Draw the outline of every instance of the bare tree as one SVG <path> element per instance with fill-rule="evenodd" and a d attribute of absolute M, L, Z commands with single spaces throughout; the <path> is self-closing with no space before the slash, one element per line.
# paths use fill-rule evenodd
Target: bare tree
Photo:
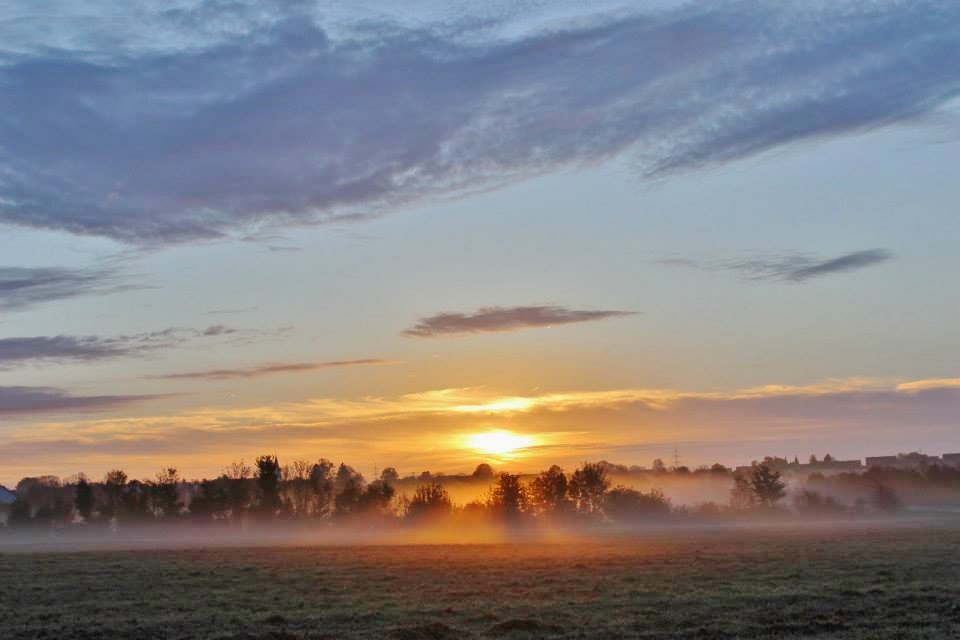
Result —
<path fill-rule="evenodd" d="M 576 470 L 570 478 L 569 487 L 569 492 L 574 502 L 576 508 L 579 512 L 592 515 L 602 513 L 604 495 L 610 485 L 605 466 L 598 463 L 584 463 L 580 469 Z"/>
<path fill-rule="evenodd" d="M 755 497 L 748 480 L 744 474 L 738 472 L 733 475 L 734 485 L 731 490 L 730 497 L 730 505 L 732 509 L 740 511 L 751 509 L 755 504 Z"/>
<path fill-rule="evenodd" d="M 168 467 L 158 472 L 154 482 L 150 483 L 149 489 L 151 510 L 155 518 L 166 519 L 178 516 L 183 506 L 180 500 L 178 487 L 180 480 L 177 469 L 172 467 Z"/>
<path fill-rule="evenodd" d="M 528 494 L 519 479 L 519 475 L 510 474 L 505 472 L 500 474 L 497 483 L 491 492 L 488 505 L 493 513 L 507 520 L 516 520 L 526 512 L 528 507 Z"/>
<path fill-rule="evenodd" d="M 531 482 L 529 491 L 531 505 L 537 513 L 550 515 L 561 513 L 567 510 L 570 503 L 568 496 L 568 480 L 562 469 L 558 465 L 553 465 L 547 470 L 542 472 Z"/>
<path fill-rule="evenodd" d="M 75 490 L 74 504 L 76 512 L 84 521 L 88 521 L 91 517 L 94 505 L 94 495 L 92 487 L 83 474 L 79 474 Z"/>
<path fill-rule="evenodd" d="M 748 480 L 751 489 L 755 498 L 756 504 L 767 507 L 772 507 L 786 495 L 786 484 L 781 481 L 781 474 L 765 463 L 754 465 Z"/>
<path fill-rule="evenodd" d="M 251 490 L 250 481 L 253 469 L 241 460 L 232 463 L 225 469 L 223 474 L 227 481 L 228 502 L 232 521 L 239 522 L 249 507 Z"/>

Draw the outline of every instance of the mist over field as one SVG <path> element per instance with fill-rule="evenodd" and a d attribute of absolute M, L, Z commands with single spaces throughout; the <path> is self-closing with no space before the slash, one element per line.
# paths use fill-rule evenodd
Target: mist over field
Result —
<path fill-rule="evenodd" d="M 891 459 L 900 466 L 851 469 L 860 462 L 811 459 L 809 465 L 774 457 L 734 470 L 718 464 L 693 470 L 680 466 L 669 468 L 658 459 L 650 469 L 608 463 L 584 463 L 570 472 L 554 465 L 538 474 L 512 474 L 481 463 L 472 474 L 451 475 L 423 473 L 402 477 L 391 467 L 370 482 L 350 466 L 323 460 L 282 465 L 277 457 L 261 455 L 251 467 L 239 461 L 228 466 L 220 477 L 201 481 L 184 481 L 173 467 L 162 470 L 153 480 L 130 480 L 122 470 L 113 470 L 99 483 L 80 475 L 63 480 L 53 477 L 25 478 L 18 483 L 15 500 L 1 507 L 0 549 L 21 551 L 256 546 L 495 544 L 563 544 L 601 542 L 611 537 L 645 535 L 655 531 L 698 532 L 882 529 L 960 523 L 960 468 L 943 465 L 939 458 L 910 454 Z"/>

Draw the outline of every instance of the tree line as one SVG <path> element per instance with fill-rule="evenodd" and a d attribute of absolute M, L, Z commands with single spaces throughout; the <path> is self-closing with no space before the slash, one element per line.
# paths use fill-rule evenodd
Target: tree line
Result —
<path fill-rule="evenodd" d="M 535 521 L 632 523 L 690 513 L 687 509 L 675 507 L 661 489 L 640 490 L 611 482 L 611 472 L 619 469 L 605 462 L 585 463 L 570 473 L 555 465 L 526 481 L 516 474 L 494 472 L 488 464 L 478 465 L 471 478 L 490 487 L 486 497 L 455 506 L 441 478 L 422 473 L 411 495 L 396 491 L 401 477 L 391 466 L 370 482 L 351 466 L 324 459 L 281 465 L 276 455 L 259 456 L 251 466 L 241 461 L 227 466 L 217 478 L 185 482 L 174 467 L 164 468 L 149 480 L 130 479 L 123 470 L 110 470 L 101 481 L 92 481 L 82 474 L 62 481 L 52 475 L 23 479 L 17 486 L 16 497 L 7 519 L 8 527 L 93 525 L 159 522 L 236 523 L 278 521 L 355 522 L 422 522 L 458 516 L 518 523 Z M 707 504 L 696 509 L 700 516 L 780 510 L 788 489 L 780 473 L 762 461 L 745 473 L 734 473 L 719 464 L 699 471 L 731 481 L 729 504 Z M 894 513 L 902 505 L 898 495 L 886 485 L 875 481 L 864 504 L 850 507 L 807 487 L 794 495 L 794 508 L 803 513 L 834 514 L 871 509 Z M 689 471 L 656 467 L 653 474 L 688 475 Z"/>

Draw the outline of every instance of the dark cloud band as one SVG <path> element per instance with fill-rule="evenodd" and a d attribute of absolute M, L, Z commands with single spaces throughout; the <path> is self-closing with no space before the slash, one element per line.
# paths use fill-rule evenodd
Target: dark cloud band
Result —
<path fill-rule="evenodd" d="M 388 365 L 399 364 L 396 360 L 378 359 L 356 359 L 358 360 L 272 364 L 247 368 L 223 369 L 169 374 L 153 377 L 157 379 L 167 379 L 171 380 L 186 379 L 217 380 L 243 379 L 261 377 L 279 374 L 312 371 L 333 368 Z"/>
<path fill-rule="evenodd" d="M 52 268 L 0 267 L 0 310 L 12 310 L 25 308 L 51 301 L 89 295 L 105 294 L 120 291 L 128 288 L 116 270 L 108 268 L 71 269 Z M 4 206 L 0 203 L 0 219 Z"/>
<path fill-rule="evenodd" d="M 237 330 L 221 325 L 215 325 L 202 330 L 175 327 L 158 331 L 113 337 L 81 336 L 66 335 L 11 338 L 0 339 L 0 368 L 32 362 L 94 361 L 141 354 L 151 350 L 175 347 L 191 339 L 216 337 L 233 334 Z"/>
<path fill-rule="evenodd" d="M 404 336 L 424 338 L 479 333 L 515 331 L 522 329 L 593 321 L 632 315 L 636 312 L 612 310 L 575 310 L 554 306 L 525 306 L 508 308 L 500 307 L 482 308 L 472 313 L 441 313 L 423 318 L 413 327 L 402 332 Z"/>
<path fill-rule="evenodd" d="M 667 259 L 658 261 L 663 264 L 709 270 L 733 271 L 750 280 L 776 280 L 792 283 L 803 283 L 809 280 L 835 274 L 858 270 L 877 265 L 893 259 L 893 253 L 883 249 L 871 249 L 846 254 L 832 258 L 822 259 L 796 255 L 760 258 L 746 260 L 706 261 L 690 259 Z"/>
<path fill-rule="evenodd" d="M 72 395 L 60 389 L 47 387 L 0 386 L 0 416 L 11 416 L 29 414 L 69 412 L 97 412 L 122 407 L 149 399 L 153 396 L 120 395 L 80 396 Z"/>

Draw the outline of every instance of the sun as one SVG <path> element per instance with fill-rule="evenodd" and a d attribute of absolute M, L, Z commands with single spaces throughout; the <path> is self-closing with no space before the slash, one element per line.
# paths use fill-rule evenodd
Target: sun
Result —
<path fill-rule="evenodd" d="M 491 455 L 511 455 L 534 444 L 534 438 L 524 435 L 516 434 L 507 430 L 498 429 L 470 435 L 467 439 L 467 446 L 478 452 Z"/>

